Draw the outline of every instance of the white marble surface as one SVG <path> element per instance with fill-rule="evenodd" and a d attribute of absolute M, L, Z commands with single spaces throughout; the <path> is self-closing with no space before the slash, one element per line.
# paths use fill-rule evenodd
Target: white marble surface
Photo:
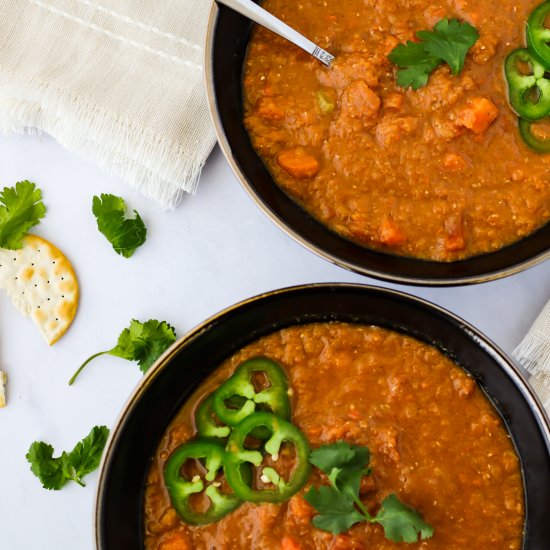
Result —
<path fill-rule="evenodd" d="M 5 295 L 0 295 L 0 368 L 9 375 L 7 408 L 0 410 L 0 548 L 8 550 L 52 549 L 85 550 L 93 548 L 93 514 L 97 473 L 88 476 L 86 489 L 70 483 L 60 492 L 45 491 L 30 471 L 24 455 L 34 440 L 46 440 L 58 450 L 69 449 L 95 425 L 113 426 L 125 401 L 142 376 L 136 365 L 107 355 L 92 363 L 72 388 L 66 382 L 85 357 L 116 344 L 117 335 L 133 319 L 159 318 L 172 322 L 180 336 L 216 311 L 252 295 L 276 288 L 308 282 L 350 281 L 392 286 L 423 297 L 449 309 L 476 325 L 508 353 L 515 347 L 550 295 L 550 261 L 507 279 L 476 286 L 453 288 L 405 288 L 370 280 L 332 265 L 300 247 L 263 216 L 239 185 L 217 148 L 207 163 L 196 197 L 187 197 L 175 211 L 164 212 L 124 184 L 62 149 L 49 137 L 0 137 L 0 186 L 10 186 L 22 179 L 34 180 L 43 191 L 48 213 L 35 232 L 57 244 L 74 263 L 81 286 L 81 301 L 77 318 L 67 335 L 49 349 L 30 320 L 19 315 Z M 149 229 L 147 242 L 129 261 L 116 255 L 98 231 L 91 210 L 92 195 L 106 192 L 124 196 L 130 208 L 138 209 Z"/>

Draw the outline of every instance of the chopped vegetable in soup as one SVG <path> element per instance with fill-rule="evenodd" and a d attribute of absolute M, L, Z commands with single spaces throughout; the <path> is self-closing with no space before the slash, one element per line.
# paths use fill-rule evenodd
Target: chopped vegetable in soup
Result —
<path fill-rule="evenodd" d="M 233 355 L 206 379 L 175 417 L 164 434 L 148 474 L 144 505 L 145 546 L 147 550 L 221 549 L 330 550 L 416 548 L 440 550 L 500 549 L 520 550 L 524 523 L 524 496 L 520 464 L 512 442 L 497 412 L 471 377 L 436 348 L 399 333 L 376 327 L 341 323 L 296 325 L 259 339 Z"/>
<path fill-rule="evenodd" d="M 277 183 L 312 215 L 339 234 L 362 245 L 391 253 L 438 261 L 454 261 L 500 249 L 534 232 L 550 220 L 550 161 L 548 144 L 540 140 L 527 121 L 519 132 L 517 115 L 510 106 L 503 63 L 510 52 L 525 46 L 525 23 L 538 4 L 536 0 L 505 0 L 501 3 L 448 0 L 435 4 L 426 0 L 400 3 L 390 0 L 349 0 L 345 2 L 266 0 L 262 5 L 337 57 L 329 68 L 264 28 L 254 28 L 244 67 L 244 120 L 251 142 Z M 546 92 L 534 98 L 510 97 L 513 107 L 523 116 L 548 112 Z M 515 84 L 526 79 L 509 67 L 508 76 Z M 530 42 L 542 43 L 538 26 Z"/>

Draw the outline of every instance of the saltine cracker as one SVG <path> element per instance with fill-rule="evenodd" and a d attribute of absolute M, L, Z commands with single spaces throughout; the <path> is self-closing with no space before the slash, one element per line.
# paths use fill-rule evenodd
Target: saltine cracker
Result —
<path fill-rule="evenodd" d="M 34 235 L 26 235 L 22 241 L 23 247 L 18 250 L 0 249 L 0 288 L 4 288 L 16 307 L 26 316 L 30 316 L 38 327 L 49 345 L 53 345 L 66 331 L 74 319 L 78 307 L 79 289 L 74 269 L 68 260 L 59 249 L 46 240 Z"/>

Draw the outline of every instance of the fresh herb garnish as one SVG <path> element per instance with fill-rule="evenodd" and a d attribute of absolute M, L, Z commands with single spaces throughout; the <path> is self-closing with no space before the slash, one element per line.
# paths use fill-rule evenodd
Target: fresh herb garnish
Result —
<path fill-rule="evenodd" d="M 147 230 L 141 218 L 136 210 L 134 210 L 135 218 L 125 218 L 126 210 L 126 205 L 124 200 L 120 197 L 110 194 L 102 194 L 101 197 L 94 196 L 92 210 L 96 217 L 99 231 L 108 239 L 117 253 L 127 258 L 131 257 L 137 248 L 145 242 L 146 238 Z"/>
<path fill-rule="evenodd" d="M 418 542 L 418 535 L 423 539 L 430 538 L 433 534 L 433 530 L 414 509 L 401 502 L 395 494 L 391 494 L 384 499 L 376 516 L 371 515 L 359 497 L 361 478 L 370 473 L 369 465 L 370 455 L 368 448 L 340 442 L 323 446 L 311 453 L 310 462 L 321 470 L 328 476 L 331 486 L 312 487 L 303 497 L 320 513 L 312 519 L 317 528 L 336 534 L 346 531 L 355 524 L 363 521 L 382 524 L 386 538 L 396 542 Z"/>
<path fill-rule="evenodd" d="M 31 470 L 40 480 L 44 488 L 52 490 L 59 490 L 70 480 L 84 487 L 82 478 L 98 468 L 109 433 L 109 429 L 105 426 L 95 426 L 87 436 L 75 446 L 71 453 L 63 452 L 58 458 L 53 458 L 54 450 L 52 446 L 43 442 L 34 442 L 30 447 L 26 457 L 31 465 Z"/>
<path fill-rule="evenodd" d="M 141 371 L 145 373 L 158 358 L 176 339 L 176 334 L 174 328 L 164 321 L 160 322 L 154 319 L 143 323 L 132 319 L 129 327 L 123 330 L 118 339 L 117 345 L 110 350 L 100 352 L 93 355 L 85 361 L 69 381 L 69 385 L 72 385 L 80 373 L 88 363 L 97 357 L 107 354 L 138 362 Z"/>
<path fill-rule="evenodd" d="M 401 68 L 397 73 L 397 82 L 399 86 L 417 89 L 426 85 L 430 74 L 436 67 L 445 62 L 450 66 L 453 74 L 457 75 L 462 71 L 467 53 L 479 37 L 478 31 L 468 23 L 463 23 L 455 19 L 443 19 L 434 25 L 433 31 L 419 31 L 415 34 L 420 40 L 420 42 L 409 41 L 394 48 L 388 56 L 393 63 Z"/>
<path fill-rule="evenodd" d="M 13 250 L 22 248 L 22 239 L 30 228 L 38 224 L 40 220 L 46 214 L 46 209 L 42 201 L 42 194 L 35 184 L 26 180 L 16 183 L 16 187 L 5 187 L 0 194 L 0 248 L 10 249 Z"/>

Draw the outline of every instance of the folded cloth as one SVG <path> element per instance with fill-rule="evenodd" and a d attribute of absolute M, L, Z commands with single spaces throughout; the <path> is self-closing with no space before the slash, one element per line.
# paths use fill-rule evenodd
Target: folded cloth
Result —
<path fill-rule="evenodd" d="M 194 192 L 203 165 L 216 140 L 209 115 L 203 78 L 203 45 L 211 0 L 29 0 L 0 0 L 0 132 L 46 131 L 70 150 L 94 162 L 111 173 L 118 176 L 164 207 L 174 207 L 183 191 Z"/>
<path fill-rule="evenodd" d="M 550 300 L 544 308 L 525 337 L 513 353 L 515 357 L 524 368 L 533 375 L 530 380 L 531 384 L 540 397 L 545 407 L 550 415 Z"/>

